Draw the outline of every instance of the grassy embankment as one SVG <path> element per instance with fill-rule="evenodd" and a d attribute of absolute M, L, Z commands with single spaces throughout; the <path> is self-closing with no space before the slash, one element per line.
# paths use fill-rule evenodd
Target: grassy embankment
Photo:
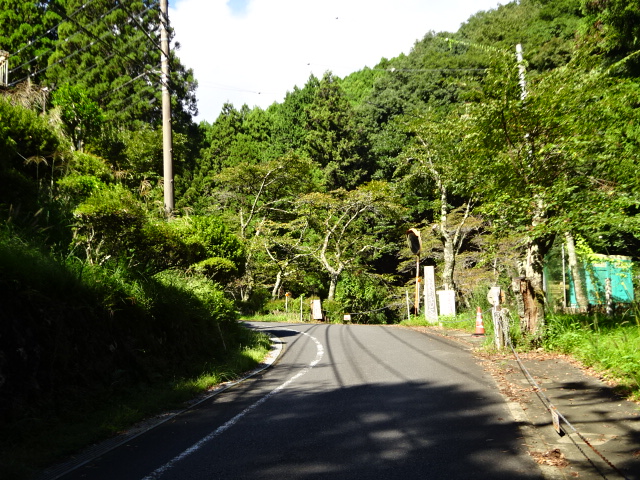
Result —
<path fill-rule="evenodd" d="M 616 383 L 620 393 L 632 399 L 640 400 L 640 321 L 637 305 L 633 315 L 609 317 L 602 315 L 556 315 L 548 321 L 544 346 L 548 350 L 571 355 L 586 366 L 594 368 L 606 378 Z"/>
<path fill-rule="evenodd" d="M 217 384 L 232 379 L 253 368 L 264 358 L 270 346 L 268 337 L 245 329 L 237 321 L 233 306 L 214 285 L 202 278 L 185 276 L 175 271 L 147 277 L 135 275 L 123 266 L 92 266 L 73 259 L 58 260 L 4 233 L 0 237 L 0 291 L 2 295 L 0 314 L 0 478 L 27 479 L 44 467 L 61 460 L 88 445 L 122 432 L 138 421 L 170 409 L 181 408 L 187 400 Z"/>

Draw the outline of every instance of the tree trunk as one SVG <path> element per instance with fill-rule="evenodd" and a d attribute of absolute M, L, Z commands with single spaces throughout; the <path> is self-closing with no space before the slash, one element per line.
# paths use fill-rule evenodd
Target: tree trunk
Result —
<path fill-rule="evenodd" d="M 253 291 L 254 281 L 254 277 L 249 262 L 246 262 L 246 268 L 245 273 L 241 280 L 242 284 L 241 291 L 241 300 L 244 302 L 249 302 L 250 298 Z"/>
<path fill-rule="evenodd" d="M 272 300 L 274 300 L 278 297 L 278 293 L 281 287 L 282 283 L 282 272 L 283 271 L 279 270 L 276 275 L 275 283 L 273 288 L 272 291 Z"/>
<path fill-rule="evenodd" d="M 572 277 L 578 310 L 581 312 L 585 312 L 588 307 L 588 301 L 582 280 L 582 276 L 579 269 L 575 247 L 575 241 L 573 235 L 569 232 L 565 232 L 565 236 L 569 268 Z"/>
<path fill-rule="evenodd" d="M 331 272 L 330 275 L 330 280 L 328 296 L 327 300 L 334 300 L 335 296 L 335 293 L 339 276 L 340 275 L 336 272 Z"/>
<path fill-rule="evenodd" d="M 521 292 L 523 296 L 524 308 L 524 321 L 525 331 L 532 334 L 537 335 L 544 324 L 544 318 L 545 314 L 544 303 L 542 257 L 539 244 L 535 241 L 530 241 L 527 246 L 525 268 L 525 277 L 524 282 L 521 282 Z"/>
<path fill-rule="evenodd" d="M 444 238 L 443 247 L 444 249 L 442 281 L 444 290 L 454 290 L 454 277 L 453 279 L 455 264 L 455 249 L 454 242 L 450 235 L 446 235 Z"/>

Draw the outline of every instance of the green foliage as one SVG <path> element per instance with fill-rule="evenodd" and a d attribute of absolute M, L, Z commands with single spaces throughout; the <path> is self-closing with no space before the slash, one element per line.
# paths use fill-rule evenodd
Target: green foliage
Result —
<path fill-rule="evenodd" d="M 391 306 L 393 299 L 390 293 L 389 285 L 380 278 L 368 275 L 363 272 L 347 272 L 341 278 L 336 290 L 336 300 L 341 306 L 342 312 L 351 314 L 351 323 L 360 323 L 377 324 L 394 323 L 395 318 Z"/>
<path fill-rule="evenodd" d="M 622 387 L 637 398 L 640 394 L 640 327 L 636 322 L 632 323 L 622 318 L 604 318 L 597 316 L 581 316 L 555 315 L 548 319 L 544 344 L 546 349 L 572 355 L 579 359 L 587 366 L 592 366 L 600 370 L 605 371 L 608 378 L 621 382 Z"/>
<path fill-rule="evenodd" d="M 218 257 L 227 258 L 237 264 L 241 263 L 244 258 L 244 248 L 240 240 L 234 235 L 230 233 L 224 223 L 218 218 L 211 216 L 191 216 L 176 220 L 176 224 L 185 243 L 196 248 L 203 248 L 206 255 L 210 257 Z"/>
<path fill-rule="evenodd" d="M 99 190 L 106 188 L 106 184 L 93 175 L 86 175 L 72 174 L 64 177 L 56 182 L 58 189 L 58 194 L 72 204 L 77 205 Z"/>
<path fill-rule="evenodd" d="M 126 170 L 137 176 L 156 175 L 162 172 L 163 152 L 162 128 L 153 129 L 150 125 L 145 125 L 135 130 L 122 132 L 121 138 L 124 148 L 122 152 L 124 159 L 119 165 L 121 169 Z"/>
<path fill-rule="evenodd" d="M 151 278 L 138 276 L 121 264 L 111 262 L 101 266 L 93 266 L 71 258 L 58 260 L 2 229 L 0 233 L 0 289 L 4 303 L 0 313 L 0 375 L 0 473 L 7 478 L 18 478 L 18 471 L 41 468 L 89 444 L 110 436 L 135 422 L 168 408 L 174 408 L 209 386 L 231 379 L 255 366 L 268 351 L 268 340 L 248 332 L 237 323 L 233 304 L 216 285 L 203 276 L 166 271 Z"/>
<path fill-rule="evenodd" d="M 337 79 L 328 72 L 321 81 L 312 104 L 307 109 L 307 122 L 306 126 L 307 134 L 305 139 L 306 149 L 310 157 L 321 166 L 324 173 L 324 183 L 327 189 L 332 190 L 339 188 L 346 188 L 351 189 L 369 179 L 371 173 L 367 164 L 366 151 L 363 147 L 365 142 L 355 120 L 355 114 L 344 94 Z"/>
<path fill-rule="evenodd" d="M 271 297 L 270 292 L 264 288 L 253 288 L 251 291 L 249 296 L 235 303 L 242 315 L 253 315 L 260 314 L 265 312 L 265 306 Z"/>
<path fill-rule="evenodd" d="M 54 106 L 58 108 L 60 117 L 67 133 L 78 150 L 82 150 L 84 144 L 97 136 L 104 121 L 104 116 L 101 109 L 96 102 L 90 99 L 86 91 L 74 85 L 66 84 L 59 87 L 54 91 L 52 101 Z"/>
<path fill-rule="evenodd" d="M 495 9 L 473 15 L 461 27 L 458 33 L 458 37 L 481 46 L 498 48 L 508 52 L 514 52 L 515 44 L 522 44 L 531 70 L 544 71 L 564 65 L 569 61 L 574 50 L 575 36 L 581 21 L 581 0 L 523 0 L 500 5 Z"/>
<path fill-rule="evenodd" d="M 590 36 L 594 44 L 595 53 L 604 53 L 605 62 L 610 63 L 627 57 L 630 61 L 625 70 L 634 76 L 638 75 L 640 63 L 637 54 L 640 47 L 640 2 L 636 0 L 610 0 L 603 2 L 588 0 L 582 0 L 582 6 L 586 17 L 584 23 L 583 31 L 586 36 Z"/>
<path fill-rule="evenodd" d="M 19 0 L 1 0 L 0 5 L 0 48 L 11 53 L 12 82 L 18 83 L 26 81 L 31 75 L 44 71 L 48 65 L 48 58 L 58 38 L 54 27 L 58 24 L 61 18 L 51 7 L 52 5 L 59 6 L 62 1 L 54 0 L 38 2 Z"/>
<path fill-rule="evenodd" d="M 280 149 L 285 149 L 302 150 L 305 146 L 306 128 L 308 120 L 308 108 L 313 102 L 320 83 L 319 79 L 311 75 L 304 87 L 301 89 L 296 86 L 292 91 L 287 92 L 284 101 L 280 104 L 273 104 L 269 109 L 272 115 L 273 131 L 273 143 L 279 146 Z"/>
<path fill-rule="evenodd" d="M 191 267 L 194 271 L 222 284 L 228 283 L 232 279 L 238 277 L 239 271 L 239 266 L 227 258 L 211 257 L 194 264 Z"/>
<path fill-rule="evenodd" d="M 98 263 L 112 256 L 123 256 L 131 251 L 141 237 L 140 233 L 146 221 L 146 216 L 141 204 L 136 200 L 131 192 L 119 185 L 113 185 L 99 190 L 78 206 L 74 212 L 76 223 L 75 243 L 83 248 L 90 263 Z"/>
<path fill-rule="evenodd" d="M 168 357 L 178 363 L 187 358 L 190 347 L 195 355 L 204 355 L 211 346 L 200 334 L 205 329 L 219 338 L 220 333 L 209 326 L 212 318 L 219 322 L 233 320 L 233 308 L 213 286 L 206 287 L 203 280 L 190 290 L 158 281 L 142 281 L 134 277 L 124 268 L 115 264 L 107 268 L 92 267 L 70 260 L 64 264 L 10 238 L 2 237 L 0 254 L 2 275 L 2 291 L 13 300 L 4 306 L 2 314 L 3 342 L 3 375 L 7 380 L 2 389 L 3 412 L 31 406 L 20 402 L 31 396 L 51 399 L 73 385 L 95 385 L 97 379 L 106 379 L 108 385 L 124 373 L 131 379 L 169 366 Z M 39 362 L 49 366 L 43 370 L 38 369 Z M 185 323 L 179 326 L 175 323 L 178 318 Z M 23 378 L 32 378 L 34 382 L 24 382 Z M 13 354 L 22 349 L 25 355 Z"/>
<path fill-rule="evenodd" d="M 97 379 L 104 378 L 107 386 L 124 375 L 129 379 L 162 372 L 190 358 L 214 358 L 217 352 L 222 353 L 231 342 L 225 335 L 234 336 L 235 316 L 233 305 L 216 285 L 203 276 L 183 274 L 177 271 L 165 271 L 151 278 L 138 277 L 121 264 L 110 262 L 101 267 L 81 263 L 73 259 L 60 262 L 3 233 L 0 243 L 1 290 L 13 301 L 4 305 L 2 313 L 3 343 L 3 376 L 8 379 L 1 392 L 3 402 L 13 402 L 11 408 L 18 408 L 27 387 L 41 384 L 37 396 L 56 395 L 73 384 L 94 377 L 88 384 L 95 384 Z M 50 367 L 42 371 L 36 370 L 39 360 Z M 22 383 L 25 377 L 35 378 L 35 383 Z M 12 353 L 25 349 L 24 356 Z"/>
<path fill-rule="evenodd" d="M 381 78 L 384 74 L 384 69 L 372 69 L 366 66 L 364 69 L 353 73 L 344 78 L 340 83 L 340 85 L 349 101 L 353 107 L 358 107 L 371 93 L 378 78 Z"/>
<path fill-rule="evenodd" d="M 35 185 L 39 180 L 51 177 L 51 168 L 57 155 L 60 141 L 45 118 L 30 110 L 23 107 L 11 104 L 7 99 L 0 97 L 0 150 L 2 154 L 0 158 L 0 175 L 5 175 L 12 171 L 30 181 Z M 3 182 L 0 195 L 4 196 L 11 186 Z M 5 201 L 0 196 L 0 201 Z"/>
<path fill-rule="evenodd" d="M 139 122 L 158 124 L 161 118 L 160 99 L 160 76 L 158 72 L 161 58 L 160 48 L 159 9 L 146 0 L 136 0 L 124 4 L 111 0 L 98 0 L 86 6 L 81 0 L 66 0 L 63 6 L 50 3 L 50 9 L 64 18 L 57 30 L 59 41 L 55 43 L 55 50 L 48 53 L 50 67 L 46 71 L 44 80 L 50 85 L 74 84 L 83 89 L 93 101 L 98 102 L 109 120 L 121 124 L 134 125 Z M 192 72 L 184 68 L 172 51 L 170 58 L 171 77 L 169 82 L 176 101 L 172 104 L 176 126 L 180 129 L 191 121 L 190 116 L 195 113 L 194 82 Z"/>
<path fill-rule="evenodd" d="M 88 175 L 96 177 L 100 181 L 107 183 L 114 180 L 114 173 L 106 160 L 94 154 L 75 151 L 70 154 L 70 159 L 67 165 L 68 173 L 74 173 L 82 175 Z"/>
<path fill-rule="evenodd" d="M 179 316 L 181 311 L 187 311 L 191 308 L 197 311 L 201 309 L 203 314 L 199 316 L 206 322 L 229 322 L 235 319 L 235 310 L 232 302 L 226 298 L 220 288 L 202 275 L 186 275 L 176 270 L 167 270 L 157 274 L 154 278 L 160 285 L 162 290 L 169 287 L 169 292 L 176 295 L 175 299 L 163 297 L 161 308 L 166 308 L 168 304 L 173 305 L 174 314 Z M 191 303 L 186 305 L 178 300 L 179 297 L 191 298 Z"/>
<path fill-rule="evenodd" d="M 244 249 L 242 243 L 233 235 L 228 232 L 224 224 L 214 217 L 185 217 L 169 222 L 156 219 L 146 213 L 144 205 L 128 190 L 117 184 L 99 188 L 75 209 L 75 245 L 82 248 L 91 263 L 102 263 L 113 257 L 149 272 L 157 272 L 170 268 L 192 269 L 222 283 L 229 282 L 242 272 L 244 261 Z"/>
<path fill-rule="evenodd" d="M 385 234 L 394 228 L 390 225 L 403 214 L 396 195 L 392 186 L 385 182 L 374 181 L 363 185 L 352 191 L 341 189 L 326 194 L 315 192 L 301 197 L 297 203 L 298 210 L 308 223 L 310 230 L 308 238 L 303 247 L 303 251 L 317 260 L 329 277 L 328 299 L 333 300 L 340 275 L 347 269 L 376 259 L 391 246 L 386 240 Z"/>

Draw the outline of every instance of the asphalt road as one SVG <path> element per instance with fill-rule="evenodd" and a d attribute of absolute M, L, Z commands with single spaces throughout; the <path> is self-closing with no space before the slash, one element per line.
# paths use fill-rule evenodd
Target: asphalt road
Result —
<path fill-rule="evenodd" d="M 403 328 L 379 326 L 253 323 L 252 327 L 273 333 L 283 341 L 284 349 L 276 364 L 259 375 L 220 394 L 66 475 L 63 479 L 145 479 L 403 479 L 542 479 L 539 468 L 527 454 L 523 439 L 492 379 L 475 361 L 468 350 L 452 341 Z"/>

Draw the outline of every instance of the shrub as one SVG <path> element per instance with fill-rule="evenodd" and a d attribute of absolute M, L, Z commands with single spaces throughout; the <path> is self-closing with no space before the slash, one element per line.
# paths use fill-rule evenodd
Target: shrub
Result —
<path fill-rule="evenodd" d="M 346 273 L 341 278 L 336 290 L 336 302 L 341 306 L 335 310 L 340 312 L 340 319 L 344 313 L 352 313 L 352 322 L 359 323 L 390 323 L 393 319 L 390 307 L 392 300 L 389 294 L 390 290 L 379 277 L 365 274 Z"/>

